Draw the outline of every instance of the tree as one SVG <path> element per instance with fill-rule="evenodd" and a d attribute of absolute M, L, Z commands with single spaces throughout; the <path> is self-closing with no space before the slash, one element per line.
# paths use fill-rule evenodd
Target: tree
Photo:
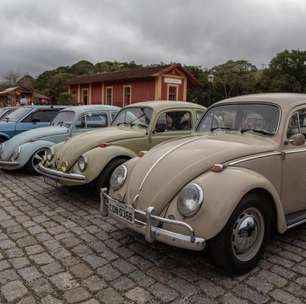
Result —
<path fill-rule="evenodd" d="M 231 97 L 250 93 L 254 93 L 256 90 L 256 76 L 257 70 L 256 66 L 244 60 L 240 60 L 236 61 L 230 60 L 223 64 L 214 67 L 208 72 L 214 75 L 213 90 L 213 101 Z"/>
<path fill-rule="evenodd" d="M 306 51 L 294 50 L 286 50 L 273 57 L 269 65 L 269 69 L 265 71 L 263 79 L 265 82 L 269 82 L 269 85 L 264 88 L 268 91 L 276 91 L 299 92 L 306 92 Z"/>
<path fill-rule="evenodd" d="M 13 86 L 17 85 L 17 82 L 20 77 L 20 74 L 16 72 L 12 71 L 10 71 L 6 73 L 4 77 L 5 82 L 7 86 Z"/>

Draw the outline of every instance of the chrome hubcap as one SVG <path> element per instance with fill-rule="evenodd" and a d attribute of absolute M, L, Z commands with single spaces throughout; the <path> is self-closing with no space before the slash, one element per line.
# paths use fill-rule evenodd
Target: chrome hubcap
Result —
<path fill-rule="evenodd" d="M 259 250 L 263 241 L 264 235 L 264 220 L 262 215 L 260 211 L 256 208 L 248 208 L 241 213 L 237 219 L 234 225 L 232 235 L 232 247 L 235 257 L 241 261 L 248 261 L 255 257 Z"/>
<path fill-rule="evenodd" d="M 33 167 L 37 167 L 41 161 L 42 161 L 44 156 L 46 152 L 45 150 L 41 150 L 43 151 L 39 151 L 34 154 L 32 159 L 32 163 Z"/>

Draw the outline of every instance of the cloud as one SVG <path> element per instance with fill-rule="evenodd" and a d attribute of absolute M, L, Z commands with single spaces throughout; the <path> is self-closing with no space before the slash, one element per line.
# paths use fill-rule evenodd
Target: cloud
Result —
<path fill-rule="evenodd" d="M 86 59 L 94 62 L 106 60 L 134 61 L 145 64 L 162 62 L 179 62 L 210 67 L 230 59 L 246 59 L 259 66 L 263 63 L 268 63 L 272 56 L 285 49 L 306 49 L 304 34 L 306 15 L 306 3 L 302 0 L 213 0 L 156 0 L 152 1 L 134 0 L 65 0 L 47 0 L 43 1 L 27 0 L 0 0 L 0 26 L 1 30 L 0 49 L 0 76 L 10 70 L 36 75 L 46 70 L 62 65 L 69 65 L 81 59 Z"/>

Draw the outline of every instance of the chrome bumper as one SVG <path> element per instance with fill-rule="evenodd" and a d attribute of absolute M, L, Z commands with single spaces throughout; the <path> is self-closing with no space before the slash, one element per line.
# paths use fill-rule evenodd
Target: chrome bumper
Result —
<path fill-rule="evenodd" d="M 85 176 L 80 174 L 72 173 L 66 173 L 53 169 L 52 169 L 45 167 L 40 163 L 37 168 L 38 173 L 39 173 L 57 181 L 66 181 L 70 183 L 80 184 L 84 184 L 86 183 Z"/>
<path fill-rule="evenodd" d="M 8 161 L 0 160 L 0 169 L 5 169 L 10 170 L 17 169 L 19 166 L 19 162 L 15 161 Z"/>
<path fill-rule="evenodd" d="M 137 232 L 145 236 L 146 241 L 151 242 L 156 240 L 169 245 L 191 250 L 200 251 L 205 248 L 205 239 L 196 237 L 193 229 L 191 226 L 184 222 L 161 217 L 154 215 L 154 207 L 148 207 L 146 211 L 134 209 L 135 215 L 141 215 L 147 218 L 145 222 L 135 219 L 133 224 L 117 216 L 110 213 L 110 217 L 111 216 L 132 230 Z M 108 204 L 109 199 L 115 200 L 110 197 L 107 193 L 107 189 L 103 188 L 100 194 L 100 213 L 105 217 L 109 215 Z M 188 231 L 188 235 L 186 235 L 170 231 L 156 226 L 156 222 L 165 223 L 178 226 L 184 227 Z"/>

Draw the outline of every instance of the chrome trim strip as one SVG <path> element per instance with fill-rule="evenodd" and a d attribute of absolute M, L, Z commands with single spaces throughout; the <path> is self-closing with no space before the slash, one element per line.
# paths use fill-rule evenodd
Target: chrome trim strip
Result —
<path fill-rule="evenodd" d="M 147 172 L 144 177 L 138 189 L 138 195 L 142 189 L 143 186 L 146 180 L 150 174 L 160 161 L 162 160 L 168 155 L 172 152 L 181 147 L 185 145 L 194 141 L 196 141 L 200 139 L 199 137 L 196 137 L 183 142 L 173 147 L 159 157 L 153 164 Z"/>
<path fill-rule="evenodd" d="M 73 182 L 76 181 L 81 181 L 79 182 L 85 181 L 85 176 L 80 174 L 70 173 L 66 173 L 56 170 L 44 167 L 41 163 L 40 163 L 37 168 L 37 170 L 38 172 L 51 178 L 55 178 L 60 180 L 64 180 Z"/>
<path fill-rule="evenodd" d="M 276 152 L 270 152 L 266 153 L 256 154 L 251 156 L 245 157 L 225 163 L 226 166 L 232 166 L 240 163 L 243 162 L 251 160 L 258 159 L 270 156 L 278 155 L 282 155 L 282 153 L 280 152 L 274 151 Z"/>
<path fill-rule="evenodd" d="M 287 151 L 283 151 L 284 154 L 292 154 L 297 153 L 306 152 L 306 148 L 301 148 L 299 149 L 291 150 Z"/>
<path fill-rule="evenodd" d="M 288 229 L 290 229 L 300 225 L 306 223 L 306 219 L 303 219 L 297 222 L 287 226 Z"/>

